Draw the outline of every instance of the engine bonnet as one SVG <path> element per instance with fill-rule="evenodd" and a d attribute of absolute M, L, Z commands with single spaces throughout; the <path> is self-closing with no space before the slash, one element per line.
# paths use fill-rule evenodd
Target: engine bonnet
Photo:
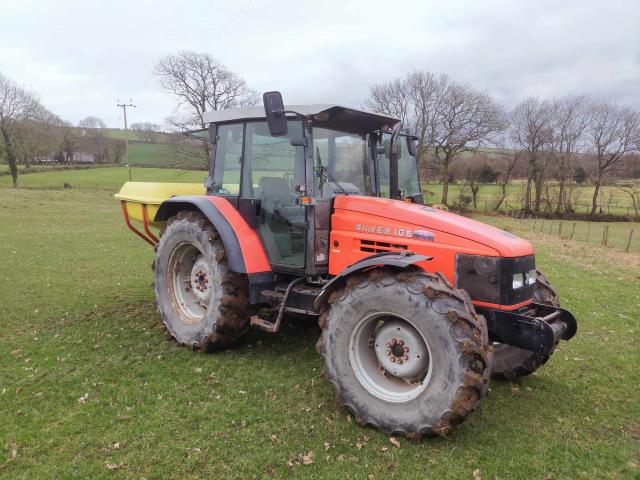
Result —
<path fill-rule="evenodd" d="M 495 250 L 503 257 L 513 257 L 529 255 L 534 253 L 531 243 L 511 233 L 460 215 L 426 206 L 402 201 L 374 197 L 354 196 L 337 196 L 334 201 L 334 209 L 338 209 L 356 212 L 397 221 L 406 222 L 407 226 L 418 226 L 436 232 L 447 233 L 479 243 Z"/>

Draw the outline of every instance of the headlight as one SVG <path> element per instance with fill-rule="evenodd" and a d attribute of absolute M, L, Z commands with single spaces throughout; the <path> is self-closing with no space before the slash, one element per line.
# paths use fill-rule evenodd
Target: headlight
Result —
<path fill-rule="evenodd" d="M 513 275 L 512 286 L 513 290 L 518 289 L 523 287 L 525 283 L 525 274 L 523 273 L 518 273 Z"/>
<path fill-rule="evenodd" d="M 525 280 L 527 285 L 531 285 L 535 283 L 537 278 L 536 270 L 531 270 L 527 272 L 526 271 Z"/>

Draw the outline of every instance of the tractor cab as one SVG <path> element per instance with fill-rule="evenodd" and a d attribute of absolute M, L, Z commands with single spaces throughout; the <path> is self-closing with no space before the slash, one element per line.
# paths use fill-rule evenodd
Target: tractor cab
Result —
<path fill-rule="evenodd" d="M 333 199 L 338 196 L 360 196 L 402 199 L 419 204 L 423 202 L 418 175 L 415 139 L 407 130 L 400 130 L 399 119 L 336 105 L 283 106 L 280 98 L 279 109 L 247 108 L 207 112 L 205 118 L 213 146 L 209 174 L 206 184 L 208 194 L 223 196 L 235 205 L 248 224 L 257 230 L 274 273 L 322 275 L 328 272 L 330 221 Z M 265 105 L 272 106 L 272 94 L 265 95 Z"/>

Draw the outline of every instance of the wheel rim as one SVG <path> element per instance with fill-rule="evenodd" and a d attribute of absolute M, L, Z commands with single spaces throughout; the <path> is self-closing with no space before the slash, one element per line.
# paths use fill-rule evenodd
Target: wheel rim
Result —
<path fill-rule="evenodd" d="M 396 403 L 409 401 L 419 395 L 426 387 L 431 377 L 432 365 L 429 344 L 412 322 L 405 318 L 388 312 L 378 312 L 362 319 L 351 333 L 349 344 L 350 364 L 357 379 L 368 392 L 380 399 Z"/>
<path fill-rule="evenodd" d="M 212 283 L 211 268 L 199 248 L 190 243 L 182 243 L 173 250 L 168 263 L 167 280 L 169 295 L 172 304 L 182 321 L 189 324 L 196 324 L 202 321 L 211 304 L 212 294 Z"/>

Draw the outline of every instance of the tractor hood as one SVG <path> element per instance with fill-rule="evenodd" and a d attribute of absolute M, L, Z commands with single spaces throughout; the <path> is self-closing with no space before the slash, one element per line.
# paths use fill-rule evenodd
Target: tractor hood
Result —
<path fill-rule="evenodd" d="M 448 233 L 483 245 L 497 251 L 500 256 L 507 257 L 516 257 L 530 255 L 534 253 L 532 245 L 527 241 L 511 233 L 483 223 L 452 213 L 427 206 L 395 200 L 373 197 L 353 196 L 337 196 L 334 201 L 334 209 L 356 212 L 407 224 L 408 228 L 418 226 L 434 232 Z"/>

